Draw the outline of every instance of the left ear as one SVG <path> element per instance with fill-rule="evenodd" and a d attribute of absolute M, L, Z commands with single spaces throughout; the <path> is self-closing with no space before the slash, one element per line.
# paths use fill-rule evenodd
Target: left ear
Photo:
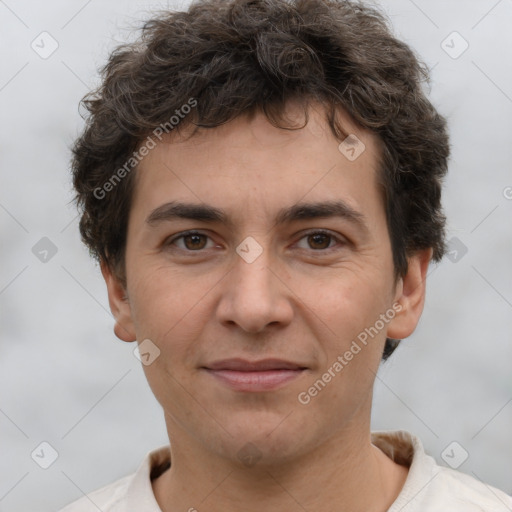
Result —
<path fill-rule="evenodd" d="M 408 270 L 406 275 L 400 278 L 396 288 L 395 303 L 399 303 L 402 307 L 388 325 L 387 333 L 387 337 L 400 340 L 408 337 L 413 333 L 419 321 L 423 310 L 426 290 L 426 276 L 428 268 L 433 252 L 433 248 L 429 248 L 418 251 L 413 255 L 408 258 Z"/>

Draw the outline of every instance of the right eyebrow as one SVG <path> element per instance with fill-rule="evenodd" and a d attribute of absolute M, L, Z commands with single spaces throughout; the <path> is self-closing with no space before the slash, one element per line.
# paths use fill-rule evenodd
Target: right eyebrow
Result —
<path fill-rule="evenodd" d="M 164 204 L 154 209 L 146 219 L 146 223 L 152 226 L 158 225 L 162 222 L 177 219 L 188 219 L 214 223 L 214 222 L 226 224 L 232 227 L 232 222 L 223 211 L 210 205 L 187 203 L 173 201 Z"/>

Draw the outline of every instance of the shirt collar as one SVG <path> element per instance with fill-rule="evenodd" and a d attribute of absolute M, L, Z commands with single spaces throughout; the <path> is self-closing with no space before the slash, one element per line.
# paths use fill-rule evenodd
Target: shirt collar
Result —
<path fill-rule="evenodd" d="M 371 433 L 371 442 L 384 452 L 390 458 L 399 464 L 409 467 L 409 473 L 403 488 L 388 512 L 397 512 L 414 499 L 421 489 L 436 477 L 440 468 L 436 466 L 434 459 L 425 453 L 420 439 L 404 430 L 396 431 L 375 431 Z M 155 478 L 170 466 L 170 445 L 165 445 L 148 452 L 134 475 L 128 487 L 123 512 L 130 512 L 135 509 L 139 512 L 161 512 L 152 489 L 151 479 Z"/>

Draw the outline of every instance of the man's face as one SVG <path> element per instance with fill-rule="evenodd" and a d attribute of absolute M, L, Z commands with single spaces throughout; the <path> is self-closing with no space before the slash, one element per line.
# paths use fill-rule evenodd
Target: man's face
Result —
<path fill-rule="evenodd" d="M 169 436 L 235 461 L 247 449 L 255 451 L 264 463 L 304 454 L 340 434 L 367 436 L 373 384 L 386 337 L 400 321 L 400 315 L 389 314 L 402 292 L 402 281 L 394 287 L 392 254 L 383 201 L 376 182 L 378 148 L 375 136 L 354 126 L 346 116 L 342 117 L 345 129 L 363 141 L 366 150 L 353 162 L 341 151 L 317 105 L 304 129 L 292 131 L 273 127 L 261 113 L 250 120 L 242 117 L 215 129 L 205 129 L 187 141 L 176 136 L 154 148 L 139 166 L 129 221 L 126 251 L 127 301 L 120 303 L 116 320 L 140 343 L 148 338 L 161 352 L 144 370 L 154 394 L 164 409 Z M 235 358 L 253 362 L 273 358 L 295 364 L 303 370 L 277 370 L 258 379 L 246 374 L 208 369 L 216 362 Z M 228 221 L 170 217 L 162 206 L 172 202 L 212 207 L 222 211 Z M 277 214 L 302 204 L 342 202 L 352 214 L 318 217 L 293 215 L 281 220 Z M 374 328 L 365 345 L 359 341 L 350 361 L 344 356 L 365 329 Z M 330 378 L 314 392 L 307 392 L 331 368 Z M 300 112 L 290 105 L 288 116 L 292 118 Z M 199 234 L 179 237 L 189 229 Z M 376 322 L 387 312 L 387 322 Z M 335 365 L 341 355 L 345 364 Z"/>

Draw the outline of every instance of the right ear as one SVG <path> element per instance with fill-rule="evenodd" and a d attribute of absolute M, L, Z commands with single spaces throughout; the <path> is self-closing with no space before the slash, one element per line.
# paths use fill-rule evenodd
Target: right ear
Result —
<path fill-rule="evenodd" d="M 130 342 L 136 341 L 136 337 L 134 325 L 132 318 L 131 308 L 127 292 L 119 280 L 114 274 L 108 264 L 103 261 L 100 264 L 102 274 L 107 286 L 110 309 L 115 319 L 114 333 L 121 341 Z"/>

